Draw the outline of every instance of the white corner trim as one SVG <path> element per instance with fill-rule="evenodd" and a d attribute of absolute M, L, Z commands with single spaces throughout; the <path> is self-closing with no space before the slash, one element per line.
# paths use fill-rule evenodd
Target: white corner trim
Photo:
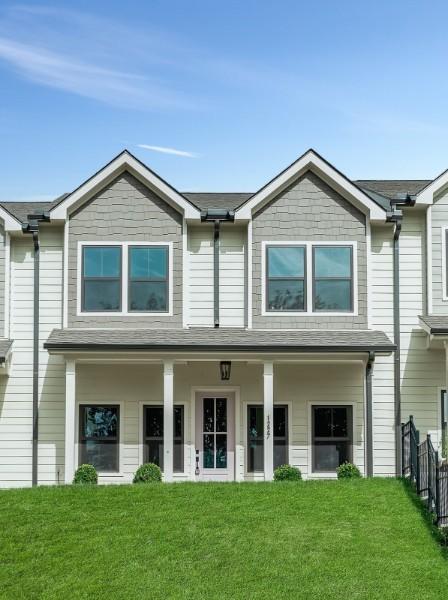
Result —
<path fill-rule="evenodd" d="M 248 329 L 252 329 L 253 309 L 253 301 L 252 297 L 253 285 L 253 250 L 252 223 L 251 219 L 248 224 L 247 231 L 247 325 Z"/>
<path fill-rule="evenodd" d="M 432 206 L 428 206 L 426 213 L 426 276 L 427 296 L 426 294 L 427 302 L 427 314 L 431 314 L 433 310 L 433 267 L 432 254 L 433 256 L 432 247 Z M 442 256 L 444 256 L 444 252 L 442 250 Z"/>
<path fill-rule="evenodd" d="M 369 215 L 372 220 L 385 223 L 386 211 L 373 202 L 366 194 L 316 153 L 312 149 L 308 151 L 261 189 L 247 202 L 237 210 L 235 216 L 236 220 L 251 219 L 253 211 L 269 201 L 305 172 L 311 170 L 329 185 L 364 213 Z"/>
<path fill-rule="evenodd" d="M 66 220 L 69 213 L 101 189 L 122 172 L 127 170 L 171 205 L 183 214 L 185 218 L 200 219 L 200 211 L 189 202 L 178 192 L 147 167 L 128 152 L 124 151 L 70 194 L 60 203 L 50 211 L 51 220 Z"/>
<path fill-rule="evenodd" d="M 358 246 L 356 241 L 277 241 L 262 241 L 261 256 L 261 315 L 271 317 L 297 317 L 316 316 L 323 317 L 332 316 L 334 317 L 339 316 L 354 317 L 358 316 Z M 351 246 L 353 259 L 353 311 L 344 311 L 340 312 L 334 311 L 313 311 L 313 280 L 312 257 L 312 250 L 313 246 Z M 266 310 L 266 247 L 271 245 L 280 246 L 300 246 L 305 247 L 306 255 L 305 283 L 306 287 L 306 310 L 302 311 L 270 311 Z"/>
<path fill-rule="evenodd" d="M 64 225 L 64 236 L 63 259 L 63 302 L 62 325 L 63 329 L 68 327 L 68 265 L 69 243 L 69 227 L 70 221 L 68 218 Z"/>
<path fill-rule="evenodd" d="M 367 307 L 366 305 L 367 313 L 367 328 L 370 329 L 372 328 L 373 316 L 373 304 L 371 290 L 372 292 L 372 271 L 371 228 L 370 220 L 366 218 L 366 282 L 367 290 L 366 299 Z"/>
<path fill-rule="evenodd" d="M 76 277 L 77 281 L 76 285 L 77 289 L 77 308 L 76 315 L 86 317 L 105 316 L 109 317 L 122 316 L 136 317 L 155 316 L 162 318 L 173 316 L 173 241 L 163 242 L 133 241 L 126 242 L 110 241 L 78 241 L 77 250 L 77 273 Z M 135 246 L 168 246 L 168 312 L 144 312 L 140 311 L 136 312 L 128 310 L 128 262 L 129 248 Z M 122 262 L 122 268 L 121 311 L 108 311 L 100 312 L 82 311 L 82 250 L 84 246 L 119 246 L 123 249 L 121 254 Z"/>
<path fill-rule="evenodd" d="M 190 321 L 190 269 L 189 262 L 188 239 L 188 227 L 186 219 L 184 217 L 182 225 L 182 310 L 183 328 L 188 328 Z"/>
<path fill-rule="evenodd" d="M 7 232 L 5 232 L 5 257 L 4 262 L 5 284 L 4 295 L 5 293 L 4 304 L 4 337 L 9 339 L 10 333 L 10 318 L 11 296 L 11 251 L 10 234 Z"/>
<path fill-rule="evenodd" d="M 447 288 L 447 267 L 446 254 L 447 250 L 446 241 L 446 237 L 448 229 L 448 226 L 442 226 L 440 230 L 441 230 L 441 254 L 442 284 L 442 301 L 448 301 Z"/>

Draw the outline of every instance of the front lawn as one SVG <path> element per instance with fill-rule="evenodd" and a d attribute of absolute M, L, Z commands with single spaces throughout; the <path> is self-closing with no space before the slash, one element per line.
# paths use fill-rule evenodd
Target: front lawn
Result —
<path fill-rule="evenodd" d="M 371 479 L 351 482 L 315 482 L 256 484 L 191 484 L 40 488 L 0 492 L 0 598 L 95 598 L 134 598 L 275 599 L 305 598 L 322 600 L 440 598 L 448 596 L 448 563 L 404 485 L 396 480 Z"/>

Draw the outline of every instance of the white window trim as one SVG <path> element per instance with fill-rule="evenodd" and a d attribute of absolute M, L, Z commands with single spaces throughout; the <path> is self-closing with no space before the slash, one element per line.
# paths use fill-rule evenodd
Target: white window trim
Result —
<path fill-rule="evenodd" d="M 139 421 L 138 425 L 139 431 L 139 449 L 138 454 L 139 466 L 143 464 L 144 458 L 144 408 L 147 406 L 159 406 L 163 408 L 163 400 L 147 400 L 139 402 Z M 184 410 L 184 457 L 183 472 L 173 472 L 173 479 L 180 478 L 185 478 L 188 474 L 186 466 L 190 450 L 190 445 L 187 441 L 187 428 L 189 421 L 189 407 L 187 402 L 183 401 L 174 401 L 173 406 L 182 406 Z"/>
<path fill-rule="evenodd" d="M 80 421 L 79 417 L 81 405 L 96 406 L 100 406 L 104 405 L 111 406 L 119 406 L 119 438 L 118 442 L 119 460 L 119 472 L 97 472 L 98 477 L 111 478 L 120 478 L 124 477 L 123 469 L 124 439 L 123 431 L 124 427 L 124 402 L 115 400 L 103 400 L 105 401 L 94 399 L 96 400 L 80 400 L 76 402 L 76 417 L 75 440 L 75 472 L 79 465 L 79 443 Z"/>
<path fill-rule="evenodd" d="M 337 473 L 332 471 L 328 472 L 324 472 L 320 471 L 316 472 L 313 471 L 313 433 L 312 428 L 313 406 L 331 406 L 352 407 L 352 460 L 353 464 L 357 465 L 356 455 L 355 457 L 356 449 L 356 403 L 354 402 L 333 400 L 329 401 L 324 399 L 320 401 L 312 401 L 308 402 L 308 471 L 307 479 L 337 479 Z M 364 466 L 360 471 L 364 474 Z"/>
<path fill-rule="evenodd" d="M 441 226 L 441 250 L 442 254 L 441 254 L 442 284 L 442 301 L 446 302 L 448 301 L 447 288 L 447 268 L 446 253 L 447 249 L 446 244 L 446 237 L 448 229 L 448 226 Z"/>
<path fill-rule="evenodd" d="M 261 316 L 283 317 L 286 318 L 291 317 L 316 316 L 320 317 L 337 316 L 347 316 L 351 317 L 358 316 L 358 250 L 356 241 L 301 241 L 297 240 L 289 241 L 262 241 L 261 271 L 262 295 Z M 313 282 L 312 259 L 312 250 L 313 246 L 352 246 L 353 268 L 353 311 L 313 311 Z M 302 311 L 270 311 L 266 310 L 266 291 L 267 287 L 266 276 L 266 250 L 267 246 L 303 246 L 306 250 L 306 275 L 305 279 L 306 291 L 306 310 Z"/>
<path fill-rule="evenodd" d="M 242 402 L 243 410 L 243 429 L 244 451 L 244 475 L 245 479 L 264 480 L 264 471 L 252 472 L 248 472 L 248 448 L 249 444 L 247 428 L 248 425 L 247 420 L 247 414 L 248 406 L 264 406 L 263 401 L 254 401 L 246 400 Z M 292 427 L 292 421 L 293 401 L 278 401 L 274 400 L 274 406 L 287 406 L 288 410 L 288 463 L 293 466 L 300 467 L 300 465 L 292 463 L 292 449 L 293 451 L 292 436 L 293 432 Z"/>
<path fill-rule="evenodd" d="M 91 317 L 104 316 L 110 317 L 123 316 L 135 317 L 156 316 L 161 318 L 173 316 L 173 242 L 169 241 L 152 242 L 146 241 L 112 241 L 82 241 L 78 242 L 77 253 L 77 316 L 87 316 Z M 135 246 L 164 246 L 168 247 L 168 312 L 157 311 L 153 312 L 133 311 L 128 311 L 128 262 L 129 248 Z M 122 250 L 121 279 L 122 283 L 121 296 L 121 311 L 101 311 L 97 312 L 87 311 L 82 311 L 82 252 L 84 246 L 119 246 Z"/>

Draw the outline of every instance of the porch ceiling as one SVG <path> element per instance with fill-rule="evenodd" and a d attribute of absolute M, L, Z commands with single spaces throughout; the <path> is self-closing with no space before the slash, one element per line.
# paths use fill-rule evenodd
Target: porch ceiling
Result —
<path fill-rule="evenodd" d="M 104 350 L 109 351 L 132 351 L 139 350 L 219 352 L 295 352 L 370 352 L 391 353 L 396 347 L 383 332 L 370 330 L 251 330 L 228 328 L 152 329 L 54 329 L 43 347 L 51 352 Z"/>

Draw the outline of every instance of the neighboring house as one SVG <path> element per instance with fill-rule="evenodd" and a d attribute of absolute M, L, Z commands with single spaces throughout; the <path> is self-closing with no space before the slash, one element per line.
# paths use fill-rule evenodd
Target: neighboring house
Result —
<path fill-rule="evenodd" d="M 94 463 L 103 482 L 129 482 L 140 463 L 151 461 L 161 465 L 165 480 L 271 480 L 275 466 L 286 463 L 299 466 L 305 478 L 334 477 L 337 465 L 346 460 L 356 463 L 365 475 L 393 475 L 400 470 L 399 423 L 413 413 L 421 432 L 430 432 L 441 448 L 447 413 L 445 397 L 448 331 L 448 172 L 433 181 L 350 181 L 311 149 L 256 193 L 179 193 L 126 150 L 75 190 L 50 203 L 3 203 L 0 207 L 0 324 L 5 336 L 0 341 L 0 485 L 4 487 L 70 482 L 79 463 Z"/>

